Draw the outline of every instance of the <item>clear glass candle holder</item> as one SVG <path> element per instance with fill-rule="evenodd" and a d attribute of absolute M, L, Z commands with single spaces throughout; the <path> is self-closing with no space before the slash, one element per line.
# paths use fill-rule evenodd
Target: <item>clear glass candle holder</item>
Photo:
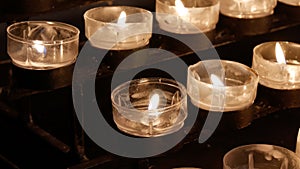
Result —
<path fill-rule="evenodd" d="M 281 42 L 270 41 L 272 42 L 267 42 L 257 45 L 253 50 L 253 57 L 252 68 L 258 72 L 260 78 L 259 82 L 260 84 L 270 88 L 277 89 L 287 90 L 298 89 L 300 88 L 300 45 L 292 42 L 280 41 Z"/>
<path fill-rule="evenodd" d="M 152 27 L 153 17 L 151 12 L 141 8 L 125 6 L 107 6 L 103 7 L 98 7 L 90 9 L 84 13 L 85 27 L 85 35 L 90 41 L 92 45 L 98 48 L 113 50 L 127 50 L 142 47 L 147 45 L 152 35 Z"/>
<path fill-rule="evenodd" d="M 266 17 L 264 16 L 272 15 L 277 4 L 277 0 L 221 0 L 220 7 L 220 12 L 224 15 L 231 17 L 238 18 L 247 18 L 245 19 L 255 18 Z"/>
<path fill-rule="evenodd" d="M 207 60 L 201 61 L 188 67 L 187 90 L 193 104 L 198 107 L 205 110 L 212 111 L 222 111 L 226 112 L 231 111 L 236 111 L 245 109 L 251 105 L 252 105 L 256 97 L 258 81 L 258 76 L 256 72 L 247 66 L 237 62 L 222 60 Z"/>
<path fill-rule="evenodd" d="M 293 152 L 283 147 L 273 145 L 263 144 L 251 144 L 249 145 L 245 145 L 237 147 L 227 152 L 223 158 L 223 169 L 265 169 L 263 168 L 270 169 L 300 169 L 300 158 Z"/>
<path fill-rule="evenodd" d="M 197 0 L 193 1 L 185 0 L 156 0 L 156 18 L 159 24 L 160 28 L 166 31 L 179 34 L 191 34 L 205 32 L 209 31 L 214 29 L 219 19 L 219 0 Z"/>
<path fill-rule="evenodd" d="M 181 84 L 173 80 L 161 78 L 143 78 L 134 80 L 124 83 L 117 87 L 112 91 L 111 96 L 113 111 L 113 118 L 118 128 L 122 131 L 131 135 L 145 137 L 155 137 L 164 135 L 178 131 L 182 127 L 187 116 L 187 96 L 185 87 Z"/>
<path fill-rule="evenodd" d="M 69 65 L 75 62 L 78 54 L 79 40 L 79 29 L 71 25 L 59 22 L 41 21 L 26 21 L 22 22 L 18 22 L 8 26 L 7 31 L 7 51 L 12 60 L 13 64 L 19 67 L 27 69 L 41 70 L 52 69 L 61 67 Z"/>
<path fill-rule="evenodd" d="M 288 5 L 295 6 L 300 6 L 300 0 L 277 0 L 280 2 Z"/>

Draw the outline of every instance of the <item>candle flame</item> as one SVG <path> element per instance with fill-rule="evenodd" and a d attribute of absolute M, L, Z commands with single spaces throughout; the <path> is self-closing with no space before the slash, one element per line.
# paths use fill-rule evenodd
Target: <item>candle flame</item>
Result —
<path fill-rule="evenodd" d="M 213 74 L 211 74 L 210 78 L 213 85 L 222 87 L 223 85 L 224 87 L 224 84 L 219 77 Z"/>
<path fill-rule="evenodd" d="M 44 53 L 45 49 L 45 47 L 41 41 L 37 40 L 35 40 L 34 43 L 33 48 L 37 50 L 35 51 L 38 51 L 40 53 Z"/>
<path fill-rule="evenodd" d="M 126 16 L 127 16 L 125 11 L 122 11 L 118 19 L 117 24 L 123 26 L 124 26 L 126 22 Z"/>
<path fill-rule="evenodd" d="M 150 104 L 149 102 L 148 110 L 158 109 L 156 108 L 158 108 L 160 99 L 159 100 L 159 96 L 156 92 L 156 94 L 153 94 L 150 99 Z"/>
<path fill-rule="evenodd" d="M 275 46 L 275 51 L 276 59 L 279 64 L 286 64 L 286 61 L 284 53 L 282 48 L 280 44 L 277 42 Z"/>
<path fill-rule="evenodd" d="M 159 118 L 158 120 L 159 112 L 154 109 L 157 109 L 158 108 L 160 100 L 159 96 L 160 95 L 156 93 L 151 96 L 150 101 L 148 106 L 148 110 L 150 110 L 151 112 L 148 113 L 148 116 L 146 116 L 141 119 L 141 123 L 142 123 L 148 126 L 152 126 L 148 129 L 150 129 L 149 133 L 152 133 L 152 128 L 154 125 L 158 125 L 160 122 Z M 151 110 L 154 110 L 153 113 Z"/>
<path fill-rule="evenodd" d="M 186 8 L 185 7 L 181 0 L 175 0 L 175 5 L 176 9 L 175 7 L 176 10 L 180 17 L 181 16 L 186 16 L 188 13 L 188 9 Z"/>

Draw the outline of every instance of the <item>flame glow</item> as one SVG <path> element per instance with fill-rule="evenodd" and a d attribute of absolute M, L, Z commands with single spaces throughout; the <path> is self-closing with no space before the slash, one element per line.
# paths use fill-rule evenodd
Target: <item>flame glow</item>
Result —
<path fill-rule="evenodd" d="M 179 16 L 186 16 L 188 13 L 188 9 L 186 8 L 185 7 L 181 0 L 175 0 L 175 7 L 177 8 L 175 8 Z"/>
<path fill-rule="evenodd" d="M 300 128 L 299 128 L 297 137 L 296 150 L 296 156 L 297 154 L 300 158 Z"/>
<path fill-rule="evenodd" d="M 275 47 L 275 51 L 276 59 L 279 64 L 286 64 L 286 61 L 284 53 L 282 48 L 280 44 L 277 42 Z"/>
<path fill-rule="evenodd" d="M 34 43 L 33 48 L 37 50 L 37 52 L 42 53 L 44 53 L 45 49 L 45 47 L 42 43 L 41 41 L 35 40 Z"/>
<path fill-rule="evenodd" d="M 218 86 L 224 86 L 224 84 L 220 79 L 220 78 L 213 74 L 211 74 L 210 78 L 213 85 Z"/>
<path fill-rule="evenodd" d="M 296 80 L 296 72 L 292 70 L 290 71 L 289 72 L 289 81 L 291 82 L 295 82 Z"/>
<path fill-rule="evenodd" d="M 123 26 L 124 26 L 126 22 L 126 16 L 127 16 L 125 11 L 122 11 L 118 19 L 117 24 Z"/>
<path fill-rule="evenodd" d="M 150 104 L 149 102 L 148 110 L 150 110 L 157 109 L 159 104 L 160 98 L 159 100 L 159 95 L 157 94 L 153 94 L 150 99 Z"/>

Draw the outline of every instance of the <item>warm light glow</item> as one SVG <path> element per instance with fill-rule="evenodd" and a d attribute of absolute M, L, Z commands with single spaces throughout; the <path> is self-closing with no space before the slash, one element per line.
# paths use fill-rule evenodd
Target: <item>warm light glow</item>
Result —
<path fill-rule="evenodd" d="M 280 44 L 277 42 L 275 47 L 275 51 L 276 59 L 279 64 L 286 64 L 286 61 L 284 53 L 282 48 Z"/>
<path fill-rule="evenodd" d="M 213 85 L 216 86 L 220 86 L 220 87 L 224 86 L 224 84 L 219 77 L 213 74 L 211 74 L 210 78 Z"/>
<path fill-rule="evenodd" d="M 118 25 L 125 26 L 126 20 L 126 12 L 124 11 L 122 11 L 118 19 L 117 23 Z"/>
<path fill-rule="evenodd" d="M 158 108 L 160 99 L 159 100 L 159 95 L 157 94 L 153 94 L 150 99 L 150 104 L 149 102 L 148 110 L 153 110 Z"/>
<path fill-rule="evenodd" d="M 177 8 L 175 8 L 179 16 L 186 16 L 188 13 L 188 9 L 186 8 L 185 7 L 182 2 L 181 0 L 175 0 L 175 7 Z"/>
<path fill-rule="evenodd" d="M 160 100 L 159 94 L 156 93 L 151 96 L 150 101 L 148 106 L 148 110 L 150 111 L 148 114 L 148 116 L 146 116 L 141 119 L 141 123 L 142 123 L 149 126 L 154 126 L 159 124 L 160 122 L 159 118 L 158 120 L 159 112 L 155 110 L 158 108 Z M 152 128 L 150 127 L 151 128 L 149 132 L 150 133 L 152 133 Z"/>
<path fill-rule="evenodd" d="M 42 42 L 37 40 L 35 40 L 34 43 L 33 48 L 35 49 L 40 53 L 44 53 L 45 49 L 45 48 Z"/>
<path fill-rule="evenodd" d="M 211 108 L 212 110 L 217 111 L 223 112 L 225 104 L 225 100 L 226 92 L 225 94 L 226 89 L 223 87 L 225 86 L 221 79 L 217 76 L 215 74 L 211 74 L 210 77 L 212 83 L 213 89 L 214 91 L 212 92 Z"/>
<path fill-rule="evenodd" d="M 297 137 L 296 150 L 296 156 L 297 154 L 300 158 L 300 130 L 299 128 Z"/>
<path fill-rule="evenodd" d="M 290 70 L 292 71 L 289 71 L 289 81 L 291 82 L 295 82 L 296 80 L 296 74 L 294 70 Z"/>

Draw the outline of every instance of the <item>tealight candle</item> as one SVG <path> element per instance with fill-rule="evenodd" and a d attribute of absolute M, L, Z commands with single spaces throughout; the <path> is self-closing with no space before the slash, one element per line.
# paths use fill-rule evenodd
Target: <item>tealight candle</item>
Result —
<path fill-rule="evenodd" d="M 258 76 L 256 72 L 247 66 L 237 62 L 222 60 L 204 60 L 206 61 L 201 61 L 193 65 L 189 66 L 188 71 L 187 90 L 193 104 L 198 107 L 205 110 L 218 111 L 235 111 L 242 110 L 252 105 L 256 96 L 258 81 Z"/>
<path fill-rule="evenodd" d="M 154 137 L 168 134 L 177 131 L 182 127 L 187 116 L 187 96 L 185 87 L 181 84 L 173 80 L 161 78 L 143 78 L 134 80 L 124 83 L 117 87 L 112 92 L 111 97 L 113 108 L 113 118 L 118 128 L 124 132 L 132 135 L 144 137 Z"/>
<path fill-rule="evenodd" d="M 259 83 L 267 87 L 275 89 L 281 89 L 285 90 L 298 89 L 300 88 L 300 45 L 295 43 L 289 42 L 283 42 L 285 41 L 277 42 L 273 41 L 271 42 L 267 42 L 257 45 L 253 50 L 253 57 L 252 68 L 258 72 L 260 78 Z"/>
<path fill-rule="evenodd" d="M 260 169 L 264 168 L 273 169 L 296 169 L 300 168 L 300 159 L 295 153 L 290 150 L 280 146 L 265 144 L 251 144 L 247 145 L 243 145 L 235 148 L 226 153 L 223 158 L 223 169 Z"/>
<path fill-rule="evenodd" d="M 278 0 L 278 1 L 288 5 L 295 6 L 300 6 L 300 0 Z"/>
<path fill-rule="evenodd" d="M 18 22 L 11 25 L 7 28 L 7 51 L 12 60 L 13 64 L 21 68 L 39 70 L 52 69 L 66 66 L 74 63 L 78 54 L 79 36 L 79 31 L 76 27 L 63 23 L 58 22 L 40 21 L 25 21 L 23 22 Z"/>
<path fill-rule="evenodd" d="M 183 34 L 190 34 L 210 31 L 210 30 L 214 29 L 219 18 L 219 0 L 198 0 L 194 1 L 182 0 L 156 0 L 156 18 L 159 24 L 160 28 L 166 31 L 174 33 Z"/>
<path fill-rule="evenodd" d="M 85 35 L 90 41 L 93 46 L 104 49 L 115 50 L 127 50 L 142 47 L 147 45 L 152 35 L 152 25 L 153 17 L 151 12 L 141 8 L 124 6 L 107 6 L 103 7 L 99 7 L 93 8 L 85 12 L 84 16 L 85 24 Z"/>
<path fill-rule="evenodd" d="M 273 14 L 275 6 L 277 5 L 277 0 L 221 0 L 220 7 L 220 11 L 221 13 L 230 17 L 239 18 L 258 18 L 267 16 Z"/>

